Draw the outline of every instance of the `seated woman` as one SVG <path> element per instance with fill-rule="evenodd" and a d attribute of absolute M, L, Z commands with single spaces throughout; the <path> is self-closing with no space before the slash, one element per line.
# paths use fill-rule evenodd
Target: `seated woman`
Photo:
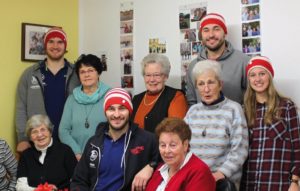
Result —
<path fill-rule="evenodd" d="M 187 113 L 185 120 L 192 130 L 191 150 L 209 166 L 216 181 L 227 177 L 234 183 L 238 189 L 242 173 L 242 166 L 248 154 L 248 131 L 244 113 L 240 104 L 225 97 L 222 92 L 221 69 L 220 65 L 218 62 L 211 60 L 205 60 L 197 63 L 192 72 L 193 78 L 202 102 L 200 102 L 192 106 Z"/>
<path fill-rule="evenodd" d="M 42 115 L 33 115 L 28 121 L 26 125 L 26 134 L 31 142 L 32 146 L 23 152 L 20 159 L 18 167 L 17 176 L 18 178 L 16 187 L 17 191 L 32 191 L 40 184 L 48 183 L 53 186 L 57 189 L 68 189 L 70 184 L 70 180 L 73 174 L 74 169 L 77 163 L 76 157 L 70 147 L 64 144 L 54 140 L 52 137 L 53 126 L 49 120 L 48 116 Z"/>
<path fill-rule="evenodd" d="M 252 58 L 246 68 L 246 72 L 248 80 L 248 84 L 244 98 L 244 107 L 250 133 L 249 148 L 249 156 L 244 166 L 241 190 L 245 191 L 268 190 L 280 190 L 299 191 L 300 169 L 300 128 L 299 117 L 295 103 L 290 99 L 279 94 L 275 87 L 273 82 L 274 72 L 271 62 L 267 57 L 257 56 Z"/>
<path fill-rule="evenodd" d="M 144 77 L 145 86 L 147 90 L 133 97 L 133 114 L 132 118 L 135 123 L 140 127 L 151 132 L 155 132 L 155 127 L 166 117 L 173 117 L 184 118 L 188 108 L 185 96 L 181 91 L 170 87 L 165 85 L 166 82 L 169 76 L 171 66 L 168 58 L 161 54 L 152 53 L 143 58 L 142 65 L 142 73 Z"/>
<path fill-rule="evenodd" d="M 80 159 L 85 146 L 89 138 L 94 135 L 98 124 L 101 122 L 107 121 L 106 120 L 103 109 L 103 103 L 106 92 L 110 89 L 107 85 L 100 81 L 100 76 L 103 70 L 103 65 L 101 61 L 97 56 L 89 54 L 90 55 L 81 55 L 78 59 L 75 64 L 75 70 L 82 85 L 73 90 L 73 94 L 70 95 L 66 101 L 62 117 L 59 128 L 59 137 L 62 142 L 70 146 L 75 154 L 78 161 Z"/>
<path fill-rule="evenodd" d="M 15 190 L 17 175 L 17 161 L 11 150 L 9 146 L 5 140 L 0 139 L 0 190 L 10 191 L 14 191 Z"/>
<path fill-rule="evenodd" d="M 215 181 L 207 165 L 196 156 L 189 151 L 189 142 L 191 138 L 191 131 L 189 127 L 182 119 L 176 118 L 166 118 L 157 126 L 156 130 L 156 134 L 159 139 L 159 148 L 160 154 L 162 158 L 165 163 L 156 169 L 147 186 L 146 191 L 164 190 L 167 191 L 214 191 L 215 189 Z"/>

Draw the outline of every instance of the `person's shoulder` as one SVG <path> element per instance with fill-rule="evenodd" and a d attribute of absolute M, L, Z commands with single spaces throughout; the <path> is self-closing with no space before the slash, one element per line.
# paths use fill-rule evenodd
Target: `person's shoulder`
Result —
<path fill-rule="evenodd" d="M 225 99 L 225 103 L 224 105 L 225 107 L 229 107 L 233 109 L 234 110 L 238 110 L 236 111 L 242 112 L 242 108 L 241 104 L 233 100 L 226 97 Z"/>
<path fill-rule="evenodd" d="M 139 93 L 135 95 L 134 95 L 132 99 L 134 100 L 141 96 L 142 96 L 147 92 L 145 91 Z"/>
<path fill-rule="evenodd" d="M 199 110 L 199 109 L 204 107 L 202 106 L 204 106 L 202 102 L 201 101 L 195 104 L 191 105 L 188 111 L 189 112 L 193 111 L 194 110 Z"/>
<path fill-rule="evenodd" d="M 0 144 L 2 145 L 3 144 L 7 144 L 7 142 L 3 139 L 0 138 Z"/>
<path fill-rule="evenodd" d="M 290 107 L 296 107 L 296 105 L 294 101 L 289 98 L 285 97 L 281 97 L 280 100 L 279 106 Z"/>
<path fill-rule="evenodd" d="M 151 138 L 155 137 L 155 134 L 139 127 L 138 126 L 138 125 L 134 123 L 132 124 L 131 125 L 131 129 L 135 135 L 136 136 L 138 136 L 144 138 Z"/>
<path fill-rule="evenodd" d="M 42 64 L 42 61 L 38 62 L 34 64 L 33 65 L 28 67 L 24 70 L 23 75 L 27 75 L 30 74 L 31 76 L 32 73 L 40 68 Z"/>
<path fill-rule="evenodd" d="M 190 166 L 191 170 L 192 171 L 196 171 L 200 173 L 206 171 L 210 171 L 210 170 L 207 164 L 194 154 L 193 153 L 187 164 Z"/>

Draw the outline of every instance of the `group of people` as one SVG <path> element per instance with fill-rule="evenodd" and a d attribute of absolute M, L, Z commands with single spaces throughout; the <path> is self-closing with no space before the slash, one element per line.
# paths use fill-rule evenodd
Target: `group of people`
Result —
<path fill-rule="evenodd" d="M 187 76 L 187 94 L 166 84 L 172 66 L 166 56 L 155 53 L 148 54 L 142 61 L 142 72 L 146 90 L 131 99 L 131 95 L 123 88 L 110 88 L 101 81 L 102 63 L 96 55 L 81 55 L 76 62 L 74 68 L 64 57 L 67 45 L 66 35 L 62 29 L 56 28 L 51 29 L 46 33 L 44 41 L 47 58 L 26 70 L 21 78 L 18 89 L 16 121 L 18 136 L 17 150 L 21 155 L 18 164 L 5 141 L 0 140 L 0 190 L 17 190 L 22 191 L 33 190 L 40 184 L 47 183 L 57 190 L 92 190 L 103 191 L 128 190 L 167 191 L 171 190 L 208 191 L 216 190 L 220 181 L 227 180 L 239 191 L 283 190 L 298 191 L 298 182 L 300 178 L 300 125 L 296 107 L 293 101 L 279 94 L 274 86 L 273 79 L 275 73 L 271 62 L 267 57 L 257 56 L 250 58 L 234 48 L 226 39 L 227 27 L 223 16 L 212 12 L 201 19 L 200 26 L 203 48 L 196 59 L 189 66 Z"/>

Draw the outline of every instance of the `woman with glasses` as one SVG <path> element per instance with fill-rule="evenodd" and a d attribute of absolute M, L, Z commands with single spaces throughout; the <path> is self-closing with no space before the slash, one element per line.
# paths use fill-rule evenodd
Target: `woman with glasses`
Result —
<path fill-rule="evenodd" d="M 69 189 L 71 177 L 72 177 L 74 169 L 77 163 L 76 158 L 70 147 L 52 138 L 53 126 L 49 120 L 48 116 L 42 115 L 34 115 L 27 121 L 26 128 L 26 134 L 30 141 L 31 147 L 26 150 L 22 152 L 18 166 L 17 175 L 17 180 L 16 191 L 33 191 L 39 184 L 43 184 L 47 183 L 57 190 L 62 190 Z"/>
<path fill-rule="evenodd" d="M 185 120 L 192 130 L 191 147 L 191 151 L 194 153 L 209 166 L 216 181 L 226 178 L 229 178 L 238 188 L 242 173 L 242 166 L 248 154 L 248 130 L 244 114 L 240 104 L 225 97 L 222 92 L 221 69 L 220 65 L 218 62 L 211 60 L 205 60 L 197 63 L 192 72 L 201 101 L 190 108 L 186 115 Z"/>
<path fill-rule="evenodd" d="M 144 80 L 146 91 L 134 96 L 133 99 L 133 115 L 132 117 L 135 123 L 136 123 L 142 128 L 151 132 L 154 132 L 156 125 L 162 121 L 166 117 L 174 117 L 183 118 L 185 115 L 188 108 L 185 96 L 181 91 L 165 85 L 170 73 L 171 66 L 168 58 L 164 55 L 155 53 L 151 53 L 146 56 L 142 61 L 142 73 Z"/>
<path fill-rule="evenodd" d="M 77 159 L 80 159 L 86 143 L 91 136 L 94 135 L 98 124 L 101 122 L 107 121 L 106 120 L 103 109 L 104 96 L 109 89 L 107 85 L 100 81 L 100 76 L 103 70 L 103 64 L 97 56 L 90 54 L 86 55 L 81 55 L 78 59 L 75 64 L 75 70 L 81 83 L 81 85 L 73 90 L 73 94 L 69 96 L 65 104 L 64 110 L 60 124 L 59 129 L 59 137 L 62 142 L 70 146 L 75 154 Z"/>

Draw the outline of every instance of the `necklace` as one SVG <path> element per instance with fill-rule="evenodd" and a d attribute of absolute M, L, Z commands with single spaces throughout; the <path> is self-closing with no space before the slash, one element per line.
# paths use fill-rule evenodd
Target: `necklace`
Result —
<path fill-rule="evenodd" d="M 84 123 L 85 127 L 85 128 L 89 128 L 90 126 L 88 119 L 90 115 L 91 112 L 96 104 L 93 104 L 93 105 L 89 111 L 88 113 L 87 110 L 87 106 L 86 105 L 84 106 L 85 110 L 86 117 L 85 120 L 85 125 Z"/>
<path fill-rule="evenodd" d="M 147 91 L 144 96 L 143 102 L 145 106 L 149 106 L 155 103 L 158 99 L 164 90 L 164 87 L 161 92 L 159 94 L 154 100 L 149 103 L 146 103 L 146 101 Z"/>

